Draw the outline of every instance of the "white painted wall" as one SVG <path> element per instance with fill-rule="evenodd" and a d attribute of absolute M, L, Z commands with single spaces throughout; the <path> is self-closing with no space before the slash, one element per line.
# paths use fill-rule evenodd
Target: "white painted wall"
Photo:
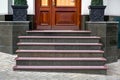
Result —
<path fill-rule="evenodd" d="M 27 0 L 29 8 L 28 6 L 28 14 L 31 15 L 35 14 L 35 0 Z"/>
<path fill-rule="evenodd" d="M 106 5 L 107 6 L 105 10 L 105 15 L 120 16 L 120 8 L 119 10 L 120 4 L 120 0 L 104 0 L 104 5 Z M 0 15 L 11 14 L 12 14 L 11 4 L 14 3 L 12 1 L 14 0 L 0 0 L 0 7 L 1 5 L 0 10 Z M 89 11 L 88 7 L 90 4 L 91 0 L 82 0 L 82 15 L 89 15 Z M 28 14 L 30 15 L 34 15 L 35 13 L 35 0 L 27 0 L 28 2 L 28 6 L 29 6 L 28 10 Z"/>
<path fill-rule="evenodd" d="M 89 15 L 89 11 L 88 7 L 90 6 L 91 2 L 91 0 L 82 0 L 82 15 Z M 108 0 L 104 0 L 104 5 L 107 5 L 108 4 Z M 107 12 L 108 6 L 105 11 L 106 14 L 108 11 Z"/>
<path fill-rule="evenodd" d="M 91 0 L 82 0 L 82 15 L 88 15 L 89 14 L 89 10 L 88 7 L 90 4 Z"/>
<path fill-rule="evenodd" d="M 110 0 L 104 0 L 104 4 L 106 7 L 105 11 L 105 15 L 108 15 L 109 12 L 108 11 L 109 7 L 108 6 L 109 3 L 107 2 Z"/>
<path fill-rule="evenodd" d="M 116 16 L 120 16 L 120 0 L 106 0 L 108 1 L 107 4 L 107 8 L 108 6 L 106 13 L 108 15 Z"/>
<path fill-rule="evenodd" d="M 8 14 L 13 14 L 11 5 L 13 5 L 13 1 L 15 0 L 8 0 Z"/>
<path fill-rule="evenodd" d="M 106 5 L 107 6 L 105 10 L 105 15 L 116 16 L 120 16 L 120 0 L 104 0 L 104 5 Z M 82 0 L 82 15 L 89 15 L 89 11 L 88 7 L 90 4 L 91 0 Z"/>
<path fill-rule="evenodd" d="M 0 5 L 3 4 L 4 6 L 4 8 L 1 8 L 0 9 L 0 15 L 1 13 L 6 14 L 13 14 L 13 9 L 12 11 L 11 5 L 15 4 L 14 3 L 14 0 L 0 0 Z M 29 5 L 28 10 L 28 14 L 30 15 L 34 15 L 35 13 L 34 9 L 35 11 L 35 9 L 34 5 L 35 7 L 34 2 L 36 0 L 27 0 L 28 2 L 28 7 Z M 8 5 L 8 3 L 9 3 L 9 4 Z M 2 12 L 1 10 L 2 9 Z"/>
<path fill-rule="evenodd" d="M 0 0 L 0 15 L 3 15 L 8 14 L 8 0 Z"/>

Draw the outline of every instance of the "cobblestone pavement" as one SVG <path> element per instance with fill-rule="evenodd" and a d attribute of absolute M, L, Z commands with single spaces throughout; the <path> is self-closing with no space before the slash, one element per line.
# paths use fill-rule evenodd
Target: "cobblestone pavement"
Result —
<path fill-rule="evenodd" d="M 13 71 L 12 67 L 15 65 L 15 60 L 13 59 L 17 56 L 15 55 L 11 55 L 4 53 L 0 53 L 0 80 L 120 80 L 120 59 L 118 62 L 110 64 L 108 64 L 109 69 L 108 70 L 108 75 L 94 75 L 88 74 L 72 73 L 57 73 L 51 72 L 53 73 L 48 72 L 50 73 L 46 72 L 34 72 L 18 71 Z"/>

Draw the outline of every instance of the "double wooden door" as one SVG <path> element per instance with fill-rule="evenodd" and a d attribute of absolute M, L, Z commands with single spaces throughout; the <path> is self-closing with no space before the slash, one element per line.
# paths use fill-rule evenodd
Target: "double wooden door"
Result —
<path fill-rule="evenodd" d="M 76 30 L 80 29 L 79 24 L 80 26 L 80 20 L 81 4 L 81 0 L 35 0 L 36 9 L 35 10 L 35 17 L 36 29 L 44 29 L 48 30 L 46 29 L 52 30 L 50 29 L 65 30 Z"/>

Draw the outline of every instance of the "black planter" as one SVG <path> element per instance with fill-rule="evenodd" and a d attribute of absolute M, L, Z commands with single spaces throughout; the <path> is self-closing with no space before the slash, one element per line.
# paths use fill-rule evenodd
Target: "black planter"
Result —
<path fill-rule="evenodd" d="M 106 7 L 107 6 L 89 6 L 90 12 L 90 21 L 104 21 L 104 11 Z"/>
<path fill-rule="evenodd" d="M 27 5 L 23 6 L 12 5 L 14 6 L 12 6 L 13 10 L 13 21 L 26 21 L 27 19 L 27 10 L 28 6 Z"/>

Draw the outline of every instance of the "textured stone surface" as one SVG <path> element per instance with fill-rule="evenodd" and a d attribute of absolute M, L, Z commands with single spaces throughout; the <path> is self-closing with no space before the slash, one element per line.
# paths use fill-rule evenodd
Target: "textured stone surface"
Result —
<path fill-rule="evenodd" d="M 26 65 L 32 66 L 30 65 L 34 66 L 32 65 L 36 66 L 40 65 L 38 66 L 48 66 L 46 65 L 52 66 L 50 65 L 57 66 L 62 66 L 60 65 L 65 66 L 77 66 L 75 65 L 79 66 L 77 65 L 82 66 L 87 66 L 91 65 L 92 66 L 97 66 L 95 65 L 100 66 L 101 66 L 105 64 L 105 61 L 96 61 L 98 60 L 94 61 L 90 60 L 86 61 L 76 60 L 77 61 L 69 60 L 68 61 L 66 60 L 63 61 L 63 60 L 56 61 L 58 60 L 51 60 L 53 61 L 49 60 L 45 61 L 46 60 L 42 61 L 44 60 L 40 61 L 42 60 L 19 60 L 15 63 L 17 63 L 17 65 L 22 65 L 26 66 L 24 65 L 28 66 Z"/>
<path fill-rule="evenodd" d="M 4 15 L 0 15 L 0 21 L 4 21 L 5 20 L 5 16 Z"/>
<path fill-rule="evenodd" d="M 79 46 L 74 45 L 70 46 L 72 45 L 64 45 L 66 46 L 63 45 L 59 46 L 53 45 L 49 46 L 51 45 L 47 46 L 49 45 L 43 46 L 44 45 L 35 46 L 37 45 L 32 45 L 25 47 L 27 46 L 21 45 L 23 46 L 19 46 L 19 49 L 24 50 L 100 50 L 101 48 L 101 46 L 97 45 L 99 46 L 95 45 L 97 46 L 92 45 L 90 46 L 86 45 L 88 46 L 85 46 L 81 45 L 83 46 L 79 45 Z"/>
<path fill-rule="evenodd" d="M 106 7 L 107 6 L 103 6 L 99 5 L 95 6 L 91 5 L 93 6 L 89 6 L 90 12 L 90 21 L 104 21 L 104 11 Z"/>
<path fill-rule="evenodd" d="M 87 33 L 81 32 L 82 33 L 79 32 L 75 32 L 77 33 L 70 31 L 72 32 L 66 32 L 68 31 L 64 32 L 28 32 L 28 35 L 31 36 L 89 36 L 90 34 L 90 32 L 85 32 Z M 52 30 L 51 29 L 51 31 L 52 31 Z"/>
<path fill-rule="evenodd" d="M 118 50 L 117 46 L 118 42 L 118 22 L 111 21 L 109 22 L 87 22 L 87 29 L 92 31 L 92 35 L 96 35 L 101 37 L 101 41 L 100 41 L 103 45 L 103 49 L 105 52 L 104 56 L 106 57 L 108 62 L 112 62 L 117 61 L 118 57 Z"/>
<path fill-rule="evenodd" d="M 29 22 L 24 22 L 20 21 L 22 22 L 18 21 L 0 21 L 0 47 L 1 45 L 0 49 L 1 47 L 0 51 L 2 52 L 11 53 L 9 54 L 14 54 L 14 53 L 17 48 L 16 43 L 17 45 L 18 40 L 17 37 L 21 35 L 25 35 L 26 34 L 25 31 L 29 29 Z"/>
<path fill-rule="evenodd" d="M 52 52 L 50 53 L 51 52 L 47 53 L 43 52 L 45 53 L 41 52 L 42 53 L 38 52 L 39 53 L 34 52 L 30 52 L 26 53 L 23 52 L 19 53 L 20 52 L 17 53 L 19 57 L 103 57 L 103 54 L 101 53 L 84 53 L 80 52 L 78 53 L 72 52 L 71 55 L 68 51 L 68 53 L 63 53 L 62 55 L 59 51 L 59 53 Z M 57 54 L 57 55 L 56 56 L 56 54 Z"/>
<path fill-rule="evenodd" d="M 13 7 L 12 5 L 13 13 L 13 21 L 26 21 L 27 19 L 27 10 L 28 6 L 26 5 L 24 5 L 20 6 L 22 5 L 17 6 L 19 5 L 14 5 Z"/>
<path fill-rule="evenodd" d="M 19 42 L 37 42 L 48 43 L 46 42 L 50 43 L 49 42 L 53 43 L 57 42 L 55 43 L 74 43 L 72 42 L 77 43 L 98 43 L 99 41 L 99 39 L 91 39 L 93 38 L 89 39 L 90 38 L 86 39 L 83 38 L 82 40 L 81 38 L 79 39 L 74 39 L 70 38 L 72 39 L 66 38 L 67 39 L 63 38 L 58 39 L 60 38 L 56 39 L 58 38 L 54 39 L 56 38 L 51 39 L 49 38 L 43 39 L 45 38 L 35 39 L 36 38 L 31 39 L 27 38 L 29 39 L 25 38 L 27 39 L 24 38 L 19 40 L 21 41 Z"/>
<path fill-rule="evenodd" d="M 118 55 L 119 57 L 118 58 L 120 59 L 120 49 L 118 49 Z"/>
<path fill-rule="evenodd" d="M 28 72 L 24 71 L 13 71 L 13 69 L 12 68 L 15 63 L 14 57 L 15 59 L 16 55 L 12 55 L 4 53 L 0 53 L 0 80 L 120 80 L 120 59 L 118 62 L 110 64 L 107 64 L 108 68 L 108 75 L 94 75 L 88 74 L 72 73 L 62 73 L 46 72 L 30 72 L 26 71 Z"/>

